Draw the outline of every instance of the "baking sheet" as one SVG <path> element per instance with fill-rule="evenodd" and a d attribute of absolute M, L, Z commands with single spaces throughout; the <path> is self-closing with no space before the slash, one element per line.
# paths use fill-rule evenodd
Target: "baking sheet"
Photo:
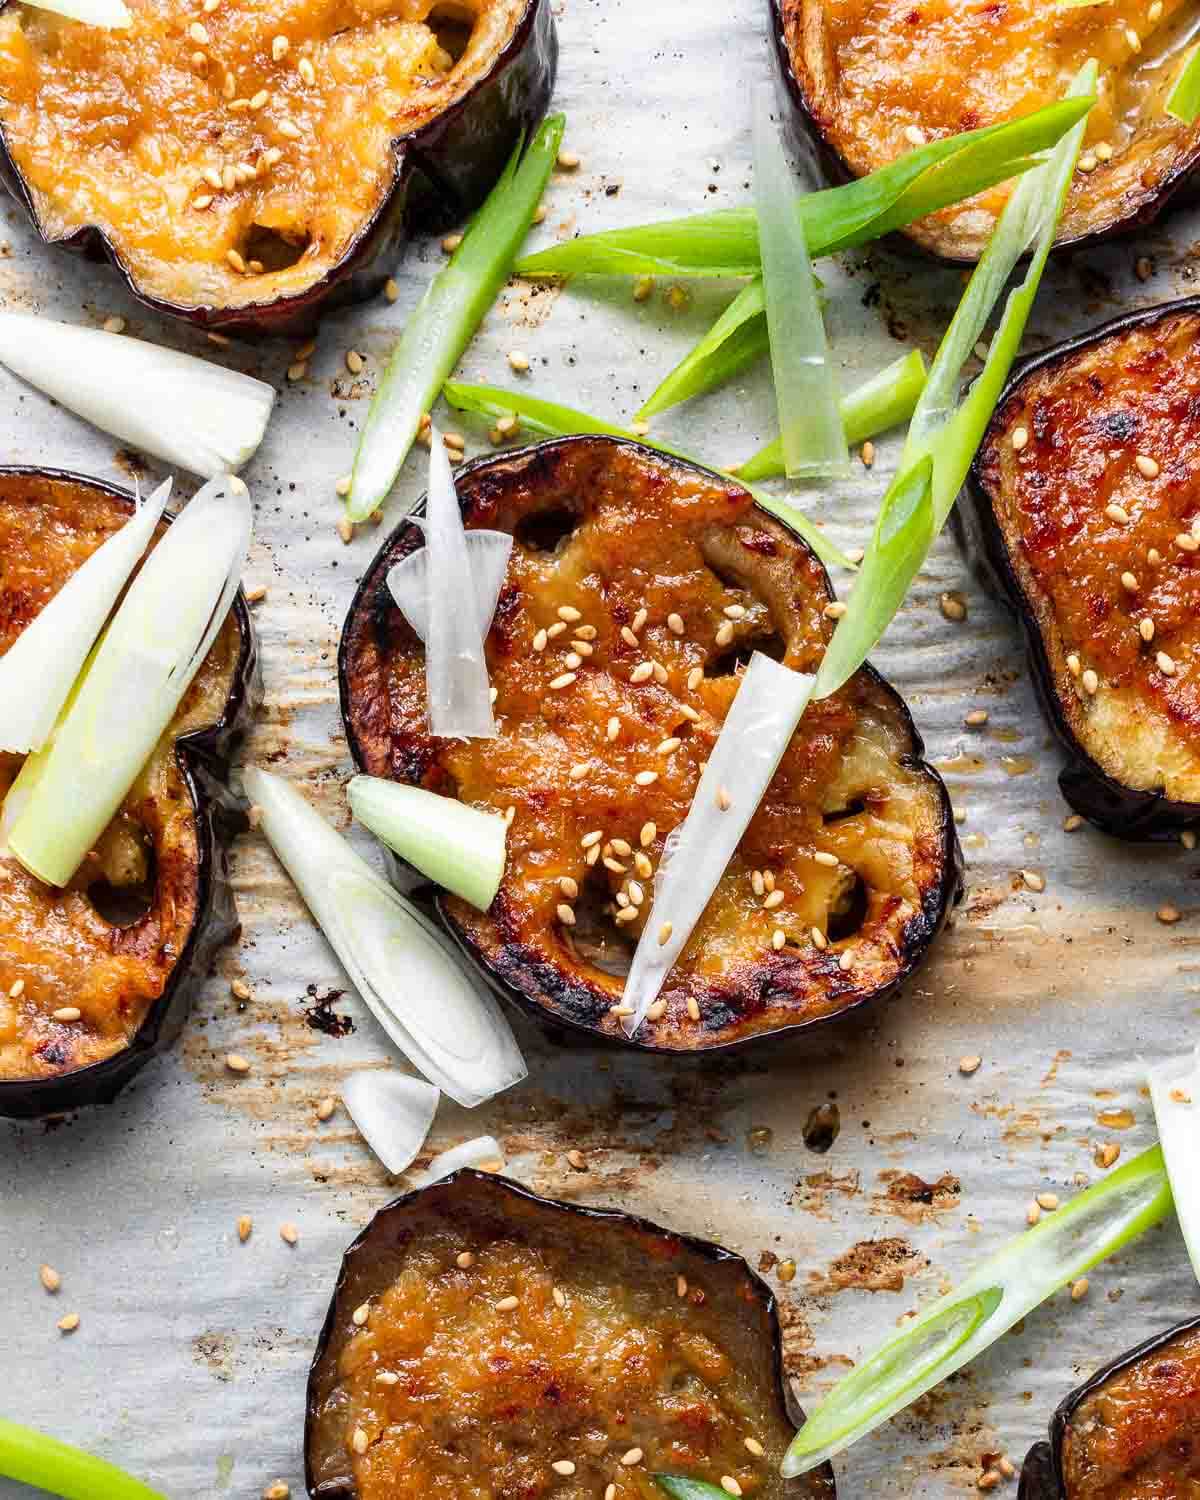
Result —
<path fill-rule="evenodd" d="M 1110 1140 L 1128 1157 L 1154 1139 L 1140 1062 L 1179 1049 L 1196 1023 L 1199 858 L 1180 849 L 1130 849 L 1090 831 L 1063 833 L 1057 753 L 1037 710 L 1013 625 L 973 582 L 948 537 L 941 540 L 874 661 L 904 694 L 964 816 L 967 898 L 932 960 L 900 1001 L 764 1054 L 687 1063 L 551 1043 L 514 1015 L 531 1074 L 526 1084 L 472 1115 L 444 1103 L 430 1145 L 439 1149 L 485 1131 L 503 1140 L 513 1176 L 539 1191 L 631 1210 L 720 1240 L 757 1263 L 793 1258 L 796 1279 L 780 1284 L 791 1367 L 809 1403 L 903 1316 L 1022 1226 L 1032 1195 L 1096 1179 L 1095 1146 Z M 0 1411 L 123 1461 L 172 1497 L 253 1496 L 281 1476 L 300 1494 L 304 1376 L 343 1247 L 399 1186 L 368 1155 L 342 1111 L 320 1126 L 314 1105 L 356 1068 L 398 1065 L 261 839 L 241 840 L 233 863 L 245 937 L 224 955 L 179 1046 L 149 1067 L 114 1107 L 55 1126 L 0 1124 L 0 1351 L 7 1376 Z M 307 380 L 286 384 L 291 345 L 235 346 L 219 356 L 280 386 L 279 411 L 248 478 L 258 524 L 247 582 L 270 591 L 258 609 L 268 698 L 247 754 L 295 780 L 342 826 L 348 761 L 336 703 L 335 644 L 353 588 L 385 532 L 366 527 L 348 548 L 337 539 L 335 493 L 382 359 L 442 255 L 434 242 L 416 247 L 397 274 L 402 296 L 326 318 Z M 752 0 L 564 0 L 559 93 L 581 169 L 555 178 L 540 239 L 739 203 L 748 197 L 750 84 L 769 86 L 764 6 Z M 1197 1292 L 1173 1223 L 1095 1272 L 1086 1302 L 1057 1297 L 973 1366 L 837 1462 L 842 1496 L 948 1497 L 973 1488 L 984 1453 L 1020 1456 L 1079 1374 L 1197 1308 Z M 688 309 L 632 302 L 628 281 L 559 291 L 515 286 L 501 300 L 463 362 L 464 378 L 509 384 L 508 349 L 531 354 L 530 390 L 625 419 L 725 305 L 733 288 L 697 285 Z M 902 340 L 933 350 L 961 288 L 961 276 L 880 249 L 823 268 L 831 294 L 830 326 L 847 387 L 896 356 Z M 1175 218 L 1167 234 L 1057 262 L 1048 273 L 1027 347 L 1034 349 L 1119 311 L 1188 293 L 1194 217 Z M 212 355 L 201 335 L 148 317 L 103 269 L 41 250 L 7 205 L 0 273 L 2 304 L 95 324 L 116 312 L 135 334 Z M 130 455 L 0 371 L 5 461 L 49 463 L 129 481 Z M 656 432 L 720 464 L 742 459 L 774 433 L 770 392 L 762 371 L 657 423 Z M 804 499 L 843 546 L 861 544 L 900 443 L 882 440 L 874 473 Z M 825 1155 L 804 1145 L 809 1111 L 836 1103 L 841 1131 Z M 309 1027 L 312 986 L 355 1024 L 341 1039 Z M 391 522 L 423 486 L 412 460 L 386 513 Z M 970 605 L 966 624 L 946 622 L 937 604 L 943 590 L 962 590 Z M 220 1064 L 229 1049 L 247 1055 L 253 1072 L 235 1080 Z M 64 1278 L 53 1299 L 37 1282 L 43 1260 Z M 349 347 L 368 356 L 363 377 L 344 373 Z M 1021 886 L 1021 868 L 1045 874 L 1044 895 Z M 1169 900 L 1184 920 L 1164 928 L 1154 910 Z M 962 727 L 971 707 L 989 709 L 985 730 Z M 1130 1112 L 1127 1130 L 1098 1123 L 1108 1110 Z M 229 993 L 235 976 L 254 991 L 244 1008 Z M 1154 257 L 1151 280 L 1134 276 L 1136 254 Z M 69 1310 L 82 1320 L 70 1338 L 54 1325 Z M 956 1068 L 965 1053 L 984 1058 L 970 1079 Z M 253 1216 L 251 1241 L 239 1245 L 234 1222 Z M 278 1235 L 285 1220 L 300 1226 L 292 1249 Z M 0 1481 L 1 1500 L 28 1493 Z"/>

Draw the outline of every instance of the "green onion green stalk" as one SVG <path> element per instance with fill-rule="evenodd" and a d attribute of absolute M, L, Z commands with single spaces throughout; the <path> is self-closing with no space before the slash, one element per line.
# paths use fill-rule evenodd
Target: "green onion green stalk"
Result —
<path fill-rule="evenodd" d="M 69 1500 L 166 1500 L 163 1495 L 110 1463 L 35 1430 L 0 1418 L 0 1475 Z"/>

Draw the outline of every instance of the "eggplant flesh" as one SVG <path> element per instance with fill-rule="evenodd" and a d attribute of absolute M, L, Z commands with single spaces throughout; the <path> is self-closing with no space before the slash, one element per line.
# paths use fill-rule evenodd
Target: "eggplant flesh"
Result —
<path fill-rule="evenodd" d="M 472 1500 L 500 1493 L 591 1500 L 608 1490 L 620 1500 L 643 1500 L 658 1492 L 647 1476 L 661 1470 L 717 1484 L 727 1476 L 763 1500 L 834 1500 L 831 1467 L 788 1482 L 777 1471 L 793 1429 L 804 1420 L 784 1375 L 779 1318 L 773 1295 L 739 1256 L 622 1213 L 549 1200 L 487 1173 L 463 1169 L 441 1182 L 402 1197 L 380 1211 L 345 1255 L 309 1376 L 305 1443 L 307 1487 L 312 1500 L 380 1500 L 397 1495 L 445 1493 Z"/>
<path fill-rule="evenodd" d="M 1195 8 L 1185 0 L 1164 0 L 1151 23 L 1144 0 L 1110 0 L 1105 5 L 1065 6 L 1038 0 L 1008 0 L 1003 4 L 914 5 L 911 0 L 770 0 L 777 55 L 798 133 L 835 180 L 862 176 L 887 165 L 922 142 L 1017 118 L 1060 99 L 1077 71 L 1091 57 L 1101 66 L 1098 98 L 1088 122 L 1080 169 L 1072 185 L 1058 235 L 1059 246 L 1100 238 L 1150 222 L 1189 179 L 1200 159 L 1200 127 L 1189 127 L 1166 114 L 1164 105 L 1199 25 Z M 924 250 L 946 260 L 969 263 L 979 259 L 1012 188 L 1004 183 L 965 202 L 940 210 L 903 231 Z"/>
<path fill-rule="evenodd" d="M 424 651 L 387 592 L 388 569 L 423 543 L 417 527 L 404 522 L 384 544 L 365 576 L 344 626 L 340 657 L 343 716 L 359 768 L 513 815 L 500 892 L 486 915 L 447 895 L 439 906 L 448 928 L 493 984 L 541 1019 L 628 1045 L 617 1008 L 632 951 L 653 915 L 653 880 L 668 834 L 683 821 L 750 654 L 763 650 L 801 671 L 815 671 L 833 626 L 824 613 L 833 596 L 822 565 L 800 539 L 756 506 L 742 486 L 630 442 L 572 437 L 472 466 L 456 476 L 466 525 L 510 532 L 515 546 L 486 648 L 499 732 L 494 741 L 438 741 L 427 732 Z M 945 787 L 922 759 L 922 745 L 901 698 L 866 668 L 843 691 L 809 709 L 687 948 L 633 1045 L 678 1053 L 710 1049 L 822 1021 L 892 992 L 926 954 L 961 886 L 957 842 Z"/>
<path fill-rule="evenodd" d="M 160 744 L 77 875 L 63 891 L 43 885 L 11 858 L 0 857 L 0 1115 L 24 1119 L 110 1101 L 149 1058 L 175 1038 L 218 948 L 237 932 L 237 917 L 226 865 L 226 846 L 246 822 L 244 807 L 225 786 L 230 756 L 261 695 L 254 637 L 244 599 L 239 597 Z M 134 497 L 87 477 L 50 470 L 0 469 L 0 652 L 5 651 L 66 580 L 134 511 Z M 0 796 L 7 792 L 23 757 L 0 753 Z M 55 1019 L 66 1006 L 81 1012 L 78 1020 Z"/>
<path fill-rule="evenodd" d="M 1200 1484 L 1200 1318 L 1171 1328 L 1135 1347 L 1092 1376 L 1060 1404 L 1051 1423 L 1050 1440 L 1032 1448 L 1023 1466 L 1019 1500 L 1187 1500 Z"/>
<path fill-rule="evenodd" d="M 1014 609 L 1025 633 L 1034 679 L 1049 719 L 1069 758 L 1059 782 L 1070 807 L 1111 834 L 1132 839 L 1172 838 L 1200 821 L 1200 667 L 1193 655 L 1200 604 L 1200 485 L 1187 459 L 1200 433 L 1200 300 L 1186 300 L 1121 318 L 1019 365 L 991 421 L 958 508 L 960 536 L 981 573 Z"/>
<path fill-rule="evenodd" d="M 514 147 L 544 113 L 552 90 L 558 50 L 549 0 L 409 0 L 380 8 L 353 0 L 303 0 L 282 18 L 267 8 L 241 10 L 235 0 L 200 18 L 178 0 L 131 0 L 132 26 L 107 32 L 11 0 L 0 8 L 0 174 L 44 240 L 114 262 L 135 296 L 153 308 L 208 328 L 253 333 L 308 329 L 322 305 L 367 296 L 381 288 L 408 237 L 464 220 L 490 191 Z"/>

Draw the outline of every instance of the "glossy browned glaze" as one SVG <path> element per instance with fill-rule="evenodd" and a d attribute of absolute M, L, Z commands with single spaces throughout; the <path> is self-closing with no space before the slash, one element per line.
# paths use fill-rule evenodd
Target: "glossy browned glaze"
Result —
<path fill-rule="evenodd" d="M 1200 19 L 1189 0 L 1164 0 L 1152 8 L 1143 0 L 1108 0 L 1108 4 L 1071 7 L 1029 0 L 779 0 L 792 66 L 816 129 L 853 175 L 865 175 L 910 151 L 917 143 L 1016 118 L 1060 99 L 1082 65 L 1091 57 L 1101 65 L 1098 98 L 1088 123 L 1081 168 L 1071 189 L 1058 236 L 1062 242 L 1105 231 L 1151 210 L 1162 192 L 1200 153 L 1200 132 L 1166 116 L 1163 106 Z M 1011 189 L 1003 184 L 967 202 L 943 209 L 906 231 L 930 250 L 955 258 L 977 258 Z"/>
<path fill-rule="evenodd" d="M 419 783 L 484 808 L 514 809 L 501 890 L 486 916 L 452 898 L 444 906 L 455 929 L 500 980 L 568 1020 L 618 1036 L 623 974 L 634 944 L 653 916 L 653 880 L 667 836 L 684 820 L 751 650 L 773 652 L 799 671 L 815 671 L 833 625 L 822 614 L 831 597 L 823 568 L 800 541 L 755 506 L 745 489 L 630 445 L 584 440 L 544 447 L 459 482 L 469 525 L 511 531 L 517 540 L 487 649 L 499 734 L 493 741 L 438 741 L 426 733 L 424 651 L 385 591 L 387 566 L 416 545 L 416 531 L 405 527 L 372 568 L 343 641 L 344 704 L 355 752 L 368 773 Z M 864 670 L 838 695 L 810 707 L 702 919 L 663 990 L 664 1012 L 651 1018 L 638 1039 L 681 1050 L 713 1045 L 837 1013 L 904 973 L 937 929 L 954 858 L 943 787 L 914 754 L 914 731 L 901 701 L 875 674 Z"/>
<path fill-rule="evenodd" d="M 93 852 L 66 891 L 48 888 L 0 852 L 0 1082 L 65 1074 L 109 1058 L 126 1046 L 163 990 L 198 918 L 197 836 L 193 806 L 174 754 L 177 737 L 217 721 L 228 698 L 238 661 L 240 635 L 231 616 L 159 746 Z M 116 496 L 60 478 L 0 475 L 0 655 L 71 575 L 127 519 L 128 507 Z M 20 768 L 21 757 L 0 753 L 0 798 Z M 67 1006 L 80 1009 L 80 1020 L 59 1022 L 52 1013 Z"/>
<path fill-rule="evenodd" d="M 1175 801 L 1200 800 L 1200 665 L 1193 653 L 1200 637 L 1200 562 L 1192 527 L 1200 528 L 1200 482 L 1190 457 L 1200 433 L 1200 314 L 1188 312 L 1129 327 L 1037 368 L 1018 384 L 997 414 L 981 451 L 977 471 L 1004 536 L 1010 560 L 1041 633 L 1063 713 L 1081 744 L 1106 773 L 1127 787 L 1163 791 Z"/>
<path fill-rule="evenodd" d="M 759 1500 L 806 1500 L 832 1493 L 823 1474 L 785 1483 L 777 1470 L 792 1431 L 779 1389 L 767 1292 L 737 1259 L 703 1253 L 691 1243 L 615 1215 L 602 1216 L 476 1185 L 472 1173 L 385 1209 L 348 1256 L 310 1386 L 309 1493 L 381 1500 L 402 1496 L 576 1500 L 649 1500 L 660 1491 L 646 1477 L 650 1471 L 672 1471 L 718 1484 L 727 1476 Z"/>
<path fill-rule="evenodd" d="M 1200 1330 L 1191 1330 L 1114 1374 L 1075 1408 L 1068 1421 L 1062 1440 L 1062 1471 L 1067 1500 L 1194 1500 L 1200 1492 Z"/>
<path fill-rule="evenodd" d="M 397 167 L 390 144 L 450 109 L 492 66 L 526 10 L 525 0 L 293 0 L 272 8 L 228 0 L 210 9 L 174 0 L 129 0 L 131 27 L 110 31 L 73 22 L 32 6 L 10 2 L 0 14 L 0 129 L 31 195 L 40 228 L 47 239 L 62 239 L 89 225 L 102 229 L 141 292 L 180 307 L 236 307 L 302 296 L 342 260 L 386 197 Z"/>

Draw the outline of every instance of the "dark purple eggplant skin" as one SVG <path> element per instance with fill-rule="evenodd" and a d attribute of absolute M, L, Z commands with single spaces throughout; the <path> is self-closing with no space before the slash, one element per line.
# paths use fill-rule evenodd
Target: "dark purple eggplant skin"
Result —
<path fill-rule="evenodd" d="M 787 111 L 786 124 L 796 148 L 829 185 L 838 186 L 854 180 L 857 176 L 829 141 L 793 69 L 784 29 L 783 0 L 767 0 L 769 30 Z M 1102 230 L 1055 240 L 1054 253 L 1100 245 L 1114 238 L 1127 237 L 1157 220 L 1169 207 L 1185 207 L 1200 200 L 1200 178 L 1194 152 L 1164 182 L 1152 198 Z M 885 237 L 888 247 L 951 266 L 970 266 L 977 263 L 976 257 L 937 253 L 916 241 L 900 229 Z"/>
<path fill-rule="evenodd" d="M 218 721 L 176 741 L 176 760 L 192 804 L 198 839 L 197 906 L 191 933 L 168 982 L 128 1046 L 104 1061 L 51 1078 L 0 1081 L 0 1119 L 38 1119 L 111 1102 L 151 1059 L 175 1043 L 220 949 L 238 934 L 240 926 L 228 864 L 228 852 L 234 838 L 249 828 L 248 804 L 229 789 L 230 764 L 263 700 L 263 687 L 257 637 L 243 590 L 238 591 L 233 607 L 241 642 L 229 696 Z M 90 487 L 122 502 L 132 514 L 136 498 L 126 490 L 76 472 L 41 467 L 5 466 L 0 475 L 39 475 Z"/>
<path fill-rule="evenodd" d="M 65 238 L 50 240 L 41 232 L 31 194 L 0 131 L 0 182 L 20 204 L 43 243 L 82 253 L 88 259 L 112 264 L 132 296 L 153 312 L 174 317 L 201 330 L 251 337 L 305 334 L 314 329 L 322 312 L 377 295 L 401 258 L 413 235 L 439 232 L 464 220 L 485 200 L 521 136 L 528 137 L 548 107 L 557 73 L 558 43 L 550 0 L 529 0 L 522 19 L 490 70 L 451 108 L 414 133 L 392 142 L 393 178 L 378 207 L 337 264 L 303 294 L 234 308 L 175 304 L 143 292 L 102 229 L 86 225 Z"/>
<path fill-rule="evenodd" d="M 419 1205 L 445 1203 L 454 1216 L 468 1223 L 472 1215 L 503 1225 L 511 1205 L 519 1203 L 524 1211 L 548 1218 L 562 1217 L 576 1224 L 581 1255 L 600 1236 L 624 1235 L 640 1245 L 652 1245 L 656 1265 L 681 1252 L 704 1260 L 743 1283 L 758 1308 L 763 1328 L 763 1358 L 769 1362 L 782 1413 L 798 1429 L 806 1420 L 785 1371 L 779 1308 L 771 1288 L 741 1257 L 710 1241 L 671 1231 L 639 1216 L 542 1197 L 508 1178 L 465 1167 L 428 1186 L 405 1194 L 381 1209 L 346 1251 L 312 1360 L 307 1387 L 305 1439 L 306 1488 L 311 1500 L 358 1500 L 353 1484 L 319 1485 L 313 1471 L 314 1428 L 321 1403 L 325 1360 L 337 1328 L 341 1300 L 359 1261 L 404 1243 L 408 1212 Z M 788 1492 L 798 1500 L 837 1500 L 833 1466 L 828 1463 L 808 1475 L 788 1482 Z M 355 1306 L 363 1298 L 355 1292 Z"/>
<path fill-rule="evenodd" d="M 1070 807 L 1102 831 L 1128 841 L 1177 841 L 1181 830 L 1200 827 L 1200 804 L 1170 800 L 1164 794 L 1126 787 L 1105 773 L 1075 735 L 1059 704 L 1048 654 L 1023 587 L 1015 571 L 986 489 L 977 455 L 954 512 L 954 531 L 963 553 L 987 589 L 1014 613 L 1024 636 L 1033 683 L 1044 714 L 1068 759 L 1058 778 L 1061 792 Z M 1018 362 L 994 410 L 1001 413 L 1023 379 L 1110 337 L 1173 315 L 1200 312 L 1200 298 L 1188 298 L 1119 316 L 1086 333 Z"/>
<path fill-rule="evenodd" d="M 937 785 L 940 805 L 941 879 L 929 893 L 921 911 L 913 916 L 904 932 L 905 965 L 890 983 L 864 995 L 835 1013 L 720 1043 L 708 1043 L 690 1052 L 596 1029 L 602 1009 L 594 994 L 573 984 L 566 975 L 539 955 L 509 947 L 502 968 L 471 945 L 445 912 L 441 890 L 432 885 L 422 888 L 422 899 L 469 965 L 498 997 L 514 1005 L 558 1043 L 583 1042 L 675 1058 L 718 1056 L 739 1050 L 768 1047 L 817 1027 L 828 1026 L 896 996 L 921 965 L 964 894 L 964 864 L 948 791 L 935 770 L 925 764 L 925 745 L 907 704 L 868 663 L 861 670 L 892 693 L 911 744 L 907 764 L 922 767 Z M 352 623 L 364 612 L 382 619 L 394 608 L 386 589 L 386 573 L 395 562 L 423 545 L 423 531 L 404 519 L 385 540 L 362 576 L 344 622 L 338 657 L 340 705 L 349 751 L 359 772 L 368 770 L 351 711 L 351 670 L 348 658 Z M 471 479 L 477 475 L 486 487 L 489 470 L 525 459 L 552 460 L 556 451 L 575 443 L 619 444 L 637 449 L 658 462 L 665 458 L 662 452 L 628 440 L 591 436 L 560 438 L 475 461 L 456 470 L 456 487 L 465 514 L 472 503 Z M 703 472 L 696 464 L 671 457 L 669 462 L 686 471 Z M 553 1010 L 536 997 L 541 990 L 562 1008 Z M 424 514 L 424 495 L 413 506 L 413 515 Z M 391 853 L 388 857 L 412 873 L 421 874 Z M 808 544 L 776 516 L 770 520 Z M 826 569 L 822 568 L 826 590 L 835 597 Z"/>
<path fill-rule="evenodd" d="M 1067 1500 L 1062 1465 L 1062 1453 L 1065 1436 L 1074 1413 L 1082 1402 L 1109 1379 L 1147 1356 L 1155 1353 L 1177 1338 L 1200 1328 L 1200 1316 L 1180 1323 L 1146 1340 L 1115 1359 L 1074 1390 L 1060 1403 L 1051 1420 L 1048 1441 L 1039 1442 L 1030 1449 L 1022 1468 L 1018 1500 Z"/>

